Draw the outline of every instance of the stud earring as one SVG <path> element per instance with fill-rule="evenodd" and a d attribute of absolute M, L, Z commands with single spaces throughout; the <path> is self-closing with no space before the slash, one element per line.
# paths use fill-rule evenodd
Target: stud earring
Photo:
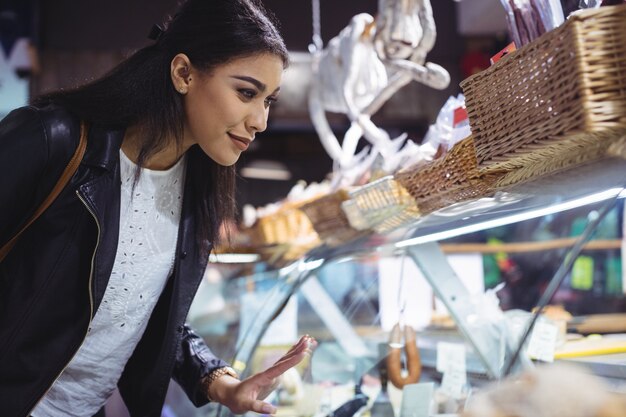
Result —
<path fill-rule="evenodd" d="M 184 88 L 180 88 L 179 91 L 181 94 L 185 93 L 185 92 Z"/>

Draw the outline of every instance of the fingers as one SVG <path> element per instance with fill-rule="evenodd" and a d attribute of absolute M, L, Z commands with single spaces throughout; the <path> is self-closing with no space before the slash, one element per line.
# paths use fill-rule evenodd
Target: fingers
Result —
<path fill-rule="evenodd" d="M 283 357 L 288 356 L 301 349 L 306 347 L 309 342 L 312 338 L 307 335 L 305 335 L 300 338 L 298 342 L 292 346 L 289 350 Z"/>
<path fill-rule="evenodd" d="M 263 401 L 257 400 L 256 400 L 251 403 L 250 410 L 251 411 L 261 414 L 275 414 L 277 410 L 274 406 L 270 404 Z"/>
<path fill-rule="evenodd" d="M 255 387 L 257 399 L 246 403 L 248 410 L 263 414 L 275 414 L 276 408 L 270 404 L 263 401 L 262 400 L 274 390 L 279 383 L 278 377 L 304 359 L 307 355 L 311 355 L 313 350 L 317 345 L 315 339 L 307 335 L 305 335 L 280 359 L 272 366 L 266 370 L 243 381 L 241 385 L 248 384 L 246 386 Z M 233 410 L 231 407 L 231 411 L 236 412 L 241 410 Z"/>
<path fill-rule="evenodd" d="M 317 343 L 314 339 L 309 336 L 304 336 L 298 344 L 268 369 L 262 373 L 265 378 L 273 379 L 278 377 L 290 368 L 296 365 L 303 360 L 306 356 L 310 356 Z"/>
<path fill-rule="evenodd" d="M 263 372 L 264 376 L 271 379 L 276 378 L 283 374 L 284 372 L 293 367 L 302 361 L 306 356 L 311 354 L 310 350 L 307 349 L 288 357 L 283 358 L 267 369 Z"/>
<path fill-rule="evenodd" d="M 257 397 L 258 400 L 263 400 L 277 388 L 280 382 L 278 378 L 275 378 L 273 382 L 269 385 L 261 388 Z"/>
<path fill-rule="evenodd" d="M 286 361 L 291 361 L 295 358 L 297 358 L 296 364 L 305 357 L 302 355 L 311 355 L 313 350 L 317 344 L 314 338 L 310 337 L 309 335 L 305 335 L 284 355 L 274 364 L 274 366 L 279 365 Z"/>
<path fill-rule="evenodd" d="M 299 354 L 304 351 L 306 353 L 311 354 L 313 349 L 318 345 L 315 339 L 308 335 L 304 335 L 306 336 L 301 337 L 297 343 L 291 347 L 289 351 L 278 360 L 277 363 L 283 360 Z"/>
<path fill-rule="evenodd" d="M 278 377 L 291 368 L 299 363 L 305 357 L 305 353 L 301 352 L 288 358 L 282 359 L 277 362 L 269 368 L 262 372 L 263 377 L 272 380 Z"/>
<path fill-rule="evenodd" d="M 283 356 L 269 368 L 253 377 L 262 385 L 267 385 L 271 384 L 273 380 L 281 375 L 286 371 L 300 362 L 307 356 L 311 355 L 313 350 L 317 345 L 315 339 L 307 335 L 305 335 Z"/>

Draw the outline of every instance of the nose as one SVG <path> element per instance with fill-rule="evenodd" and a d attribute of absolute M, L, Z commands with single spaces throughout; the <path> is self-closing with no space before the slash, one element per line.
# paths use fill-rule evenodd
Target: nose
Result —
<path fill-rule="evenodd" d="M 267 127 L 267 123 L 269 112 L 269 108 L 263 105 L 261 106 L 255 106 L 252 112 L 249 117 L 248 121 L 248 125 L 249 129 L 255 132 L 261 132 L 265 131 Z"/>

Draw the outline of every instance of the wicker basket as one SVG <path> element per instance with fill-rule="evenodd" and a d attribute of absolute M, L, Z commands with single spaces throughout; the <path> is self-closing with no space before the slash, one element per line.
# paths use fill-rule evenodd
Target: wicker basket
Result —
<path fill-rule="evenodd" d="M 442 158 L 438 159 L 427 165 L 397 173 L 395 178 L 414 198 L 421 213 L 425 214 L 454 203 L 487 196 L 495 192 L 494 185 L 497 179 L 501 176 L 501 172 L 492 172 L 484 174 L 478 170 L 473 140 L 471 136 L 459 142 Z"/>
<path fill-rule="evenodd" d="M 611 142 L 606 152 L 606 156 L 611 157 L 616 157 L 626 159 L 626 134 L 619 139 Z"/>
<path fill-rule="evenodd" d="M 376 226 L 384 222 L 391 224 L 397 224 L 396 228 L 413 221 L 419 217 L 419 211 L 412 196 L 391 176 L 387 176 L 349 191 L 349 200 L 342 202 L 342 208 L 351 226 L 358 230 L 374 229 L 378 231 Z M 386 227 L 386 231 L 391 230 Z"/>
<path fill-rule="evenodd" d="M 609 157 L 626 157 L 626 134 L 619 136 L 611 131 L 593 133 L 593 135 L 585 134 L 576 135 L 565 140 L 554 142 L 528 155 L 525 159 L 525 165 L 509 171 L 496 181 L 495 187 L 500 188 L 533 180 L 551 174 L 566 170 L 570 170 L 581 165 Z"/>
<path fill-rule="evenodd" d="M 587 10 L 569 18 L 566 23 L 505 57 L 488 69 L 461 82 L 466 99 L 466 103 L 476 147 L 476 154 L 481 170 L 515 169 L 536 162 L 538 152 L 546 162 L 567 152 L 570 146 L 577 153 L 580 148 L 578 140 L 598 141 L 619 137 L 626 129 L 626 5 Z M 557 141 L 563 141 L 562 146 L 550 147 Z"/>
<path fill-rule="evenodd" d="M 351 227 L 347 218 L 341 207 L 341 203 L 348 199 L 348 192 L 342 189 L 314 200 L 302 206 L 302 210 L 310 220 L 315 230 L 321 239 L 325 241 L 328 245 L 333 246 L 341 244 L 365 235 L 370 231 L 360 231 Z"/>

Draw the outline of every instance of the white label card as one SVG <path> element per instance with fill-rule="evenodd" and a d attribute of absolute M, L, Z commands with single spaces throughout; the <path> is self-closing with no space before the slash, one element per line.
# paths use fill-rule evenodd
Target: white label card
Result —
<path fill-rule="evenodd" d="M 442 391 L 451 397 L 456 398 L 461 398 L 464 386 L 466 385 L 466 373 L 454 368 L 450 368 L 444 372 L 442 380 L 441 387 Z"/>
<path fill-rule="evenodd" d="M 434 383 L 430 382 L 428 383 L 408 384 L 403 387 L 401 408 L 399 417 L 430 417 L 430 408 L 433 396 L 434 387 Z"/>
<path fill-rule="evenodd" d="M 456 343 L 439 342 L 437 345 L 437 359 L 436 368 L 438 372 L 444 373 L 449 370 L 454 369 L 464 374 L 465 374 L 466 370 L 465 345 Z"/>
<path fill-rule="evenodd" d="M 558 334 L 558 327 L 550 323 L 539 321 L 537 321 L 533 329 L 527 349 L 527 353 L 530 358 L 546 362 L 553 362 L 554 360 L 556 346 Z"/>
<path fill-rule="evenodd" d="M 441 386 L 441 390 L 449 396 L 455 398 L 460 398 L 467 381 L 466 372 L 465 346 L 463 344 L 453 343 L 441 342 L 437 344 L 437 371 L 442 372 L 443 376 Z"/>

